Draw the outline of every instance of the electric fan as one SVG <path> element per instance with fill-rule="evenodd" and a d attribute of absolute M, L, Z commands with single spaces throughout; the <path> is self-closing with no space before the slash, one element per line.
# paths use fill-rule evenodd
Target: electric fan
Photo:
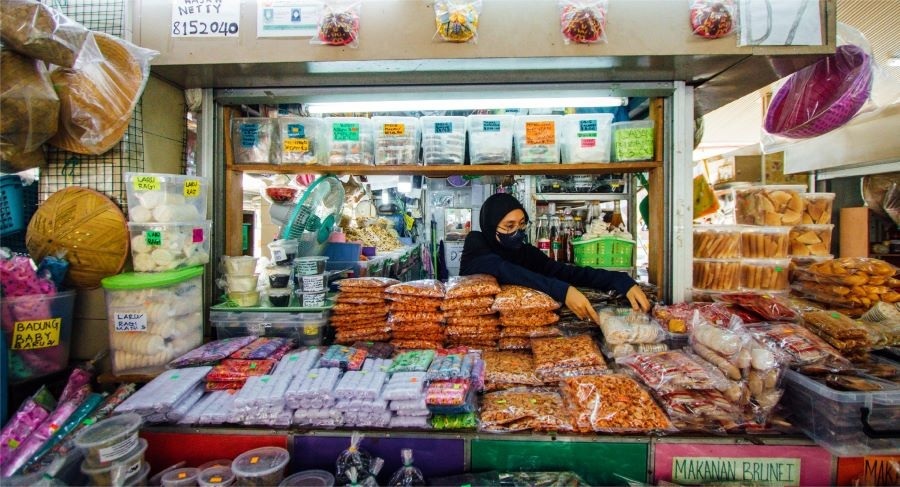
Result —
<path fill-rule="evenodd" d="M 270 211 L 270 216 L 274 222 L 282 225 L 281 238 L 286 239 L 296 239 L 299 243 L 297 256 L 311 256 L 322 255 L 330 235 L 335 225 L 339 224 L 345 194 L 341 182 L 333 176 L 322 176 L 317 179 L 306 189 L 296 205 L 273 204 Z"/>

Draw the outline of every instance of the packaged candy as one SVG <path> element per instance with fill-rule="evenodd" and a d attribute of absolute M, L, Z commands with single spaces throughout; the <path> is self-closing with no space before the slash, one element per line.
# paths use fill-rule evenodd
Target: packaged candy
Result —
<path fill-rule="evenodd" d="M 477 43 L 477 30 L 482 7 L 482 0 L 467 1 L 463 0 L 439 0 L 434 3 L 434 12 L 437 31 L 434 37 L 440 37 L 443 41 L 461 43 L 466 42 Z"/>
<path fill-rule="evenodd" d="M 457 379 L 468 379 L 471 373 L 473 361 L 473 356 L 467 355 L 467 351 L 464 347 L 457 350 L 438 350 L 435 358 L 427 370 L 427 380 L 431 381 Z"/>
<path fill-rule="evenodd" d="M 693 34 L 708 39 L 716 39 L 729 35 L 734 31 L 736 23 L 736 8 L 734 0 L 690 0 L 690 23 Z"/>
<path fill-rule="evenodd" d="M 404 400 L 411 400 L 420 398 L 424 396 L 425 372 L 395 372 L 382 390 L 381 398 L 389 401 Z"/>
<path fill-rule="evenodd" d="M 335 404 L 334 390 L 341 376 L 341 370 L 337 368 L 315 368 L 303 375 L 295 376 L 285 391 L 285 403 L 289 408 L 316 409 L 321 409 L 330 407 Z"/>
<path fill-rule="evenodd" d="M 169 363 L 167 367 L 174 368 L 180 368 L 214 364 L 228 357 L 245 346 L 256 340 L 256 336 L 228 338 L 207 343 L 185 354 Z"/>
<path fill-rule="evenodd" d="M 566 45 L 572 42 L 581 44 L 606 43 L 606 26 L 607 0 L 559 0 L 560 26 Z"/>
<path fill-rule="evenodd" d="M 434 359 L 436 354 L 434 350 L 410 350 L 399 355 L 395 358 L 391 367 L 388 372 L 392 374 L 399 372 L 426 372 Z"/>
<path fill-rule="evenodd" d="M 436 430 L 476 429 L 478 422 L 478 418 L 477 413 L 473 413 L 445 415 L 440 414 L 431 416 L 431 427 Z"/>
<path fill-rule="evenodd" d="M 388 484 L 389 486 L 394 487 L 426 486 L 426 482 L 421 470 L 413 466 L 413 451 L 410 449 L 401 449 L 401 458 L 403 466 L 396 472 L 392 476 Z"/>
<path fill-rule="evenodd" d="M 671 425 L 664 412 L 660 410 L 647 391 L 631 378 L 616 373 L 602 376 L 586 376 L 564 378 L 561 388 L 562 393 L 573 414 L 575 427 L 582 432 L 644 432 L 669 429 Z"/>
<path fill-rule="evenodd" d="M 513 352 L 499 352 L 485 351 L 482 356 L 485 364 L 484 375 L 485 382 L 528 385 L 541 385 L 543 382 L 536 376 L 534 368 L 534 363 L 530 354 Z"/>
<path fill-rule="evenodd" d="M 212 368 L 206 376 L 206 382 L 220 382 L 243 381 L 252 376 L 266 375 L 273 369 L 277 362 L 271 359 L 255 360 L 227 359 Z"/>
<path fill-rule="evenodd" d="M 358 47 L 359 27 L 361 2 L 357 1 L 337 0 L 330 0 L 325 2 L 319 17 L 317 34 L 310 39 L 310 44 L 319 45 L 346 46 L 353 48 Z"/>
<path fill-rule="evenodd" d="M 207 366 L 167 370 L 142 387 L 139 391 L 133 394 L 116 407 L 115 414 L 121 414 L 132 412 L 147 415 L 158 413 L 165 413 L 169 411 L 186 395 L 197 385 L 201 383 L 212 368 Z"/>
<path fill-rule="evenodd" d="M 293 377 L 299 375 L 304 374 L 314 367 L 320 357 L 320 352 L 316 347 L 304 350 L 287 354 L 282 357 L 272 374 L 275 375 L 289 375 Z"/>
<path fill-rule="evenodd" d="M 469 298 L 491 296 L 499 294 L 501 289 L 495 277 L 485 274 L 477 274 L 465 276 L 454 276 L 449 279 L 445 287 L 445 299 L 450 299 Z"/>
<path fill-rule="evenodd" d="M 289 348 L 293 346 L 293 340 L 289 338 L 277 338 L 261 337 L 230 355 L 230 358 L 256 360 L 270 358 L 277 360 L 280 359 Z"/>
<path fill-rule="evenodd" d="M 351 359 L 356 354 L 356 349 L 350 347 L 339 345 L 331 345 L 326 351 L 319 360 L 317 367 L 324 368 L 334 367 L 346 369 Z"/>
<path fill-rule="evenodd" d="M 25 401 L 0 432 L 0 465 L 4 468 L 15 452 L 32 432 L 45 420 L 56 407 L 56 401 L 47 389 L 43 385 L 36 393 Z"/>

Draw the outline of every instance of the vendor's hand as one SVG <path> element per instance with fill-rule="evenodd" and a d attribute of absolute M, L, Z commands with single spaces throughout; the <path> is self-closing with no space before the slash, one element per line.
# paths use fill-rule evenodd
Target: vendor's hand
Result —
<path fill-rule="evenodd" d="M 595 323 L 599 323 L 599 317 L 596 311 L 592 306 L 587 298 L 579 291 L 575 287 L 570 286 L 567 291 L 565 302 L 566 306 L 580 319 L 584 319 L 591 318 Z"/>
<path fill-rule="evenodd" d="M 639 309 L 644 312 L 649 312 L 650 308 L 650 304 L 648 299 L 638 284 L 636 284 L 630 288 L 626 295 L 634 311 Z"/>

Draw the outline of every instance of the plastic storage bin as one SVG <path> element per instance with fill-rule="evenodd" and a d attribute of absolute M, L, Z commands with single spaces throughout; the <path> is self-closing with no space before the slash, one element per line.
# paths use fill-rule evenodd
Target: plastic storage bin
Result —
<path fill-rule="evenodd" d="M 316 118 L 290 117 L 284 117 L 276 119 L 277 146 L 275 162 L 283 164 L 319 164 L 321 120 Z"/>
<path fill-rule="evenodd" d="M 94 424 L 82 430 L 75 438 L 75 444 L 84 452 L 85 462 L 93 466 L 108 466 L 114 462 L 123 460 L 133 454 L 141 445 L 138 432 L 143 422 L 142 417 L 134 412 L 109 418 Z"/>
<path fill-rule="evenodd" d="M 718 259 L 728 259 L 739 258 L 741 255 L 741 227 L 732 225 L 695 225 L 693 228 L 693 257 L 697 258 Z"/>
<path fill-rule="evenodd" d="M 419 143 L 419 119 L 415 117 L 383 117 L 377 116 L 372 118 L 374 141 L 374 164 L 379 165 L 418 165 Z"/>
<path fill-rule="evenodd" d="M 155 274 L 139 273 L 128 273 L 106 278 L 100 282 L 105 290 L 110 334 L 110 344 L 113 372 L 117 374 L 132 371 L 161 367 L 172 359 L 181 355 L 201 344 L 203 335 L 202 292 L 203 267 L 192 267 L 179 270 Z"/>
<path fill-rule="evenodd" d="M 802 218 L 802 224 L 830 224 L 832 219 L 833 203 L 836 197 L 836 193 L 802 193 L 801 197 L 804 203 L 804 212 Z"/>
<path fill-rule="evenodd" d="M 753 291 L 786 291 L 790 289 L 790 282 L 789 278 L 790 270 L 790 259 L 742 259 L 740 264 L 741 268 L 741 288 Z"/>
<path fill-rule="evenodd" d="M 824 224 L 822 225 L 798 225 L 790 228 L 790 252 L 792 256 L 801 257 L 830 255 L 834 225 L 830 224 Z"/>
<path fill-rule="evenodd" d="M 201 177 L 167 174 L 126 172 L 125 177 L 129 221 L 136 223 L 154 223 L 189 222 L 205 220 L 207 215 L 207 200 L 209 192 L 209 179 Z"/>
<path fill-rule="evenodd" d="M 900 390 L 869 392 L 847 392 L 834 390 L 819 382 L 788 369 L 785 373 L 785 392 L 781 402 L 785 410 L 793 412 L 792 421 L 819 445 L 823 446 L 838 457 L 851 457 L 886 454 L 891 455 L 897 453 L 900 418 Z"/>
<path fill-rule="evenodd" d="M 789 236 L 791 227 L 777 226 L 773 227 L 757 226 L 743 226 L 741 229 L 741 256 L 752 259 L 779 258 L 788 258 L 790 251 L 790 245 Z"/>
<path fill-rule="evenodd" d="M 328 165 L 356 165 L 360 164 L 369 165 L 373 164 L 373 146 L 372 123 L 370 119 L 363 117 L 332 117 L 323 119 L 322 131 L 325 153 Z"/>
<path fill-rule="evenodd" d="M 134 270 L 138 272 L 162 272 L 209 263 L 211 236 L 211 220 L 185 223 L 128 223 L 131 240 L 131 251 Z"/>
<path fill-rule="evenodd" d="M 805 191 L 806 187 L 802 185 L 757 185 L 757 186 L 734 188 L 735 219 L 738 224 L 743 224 L 773 226 L 791 226 L 801 224 L 804 204 L 801 194 Z"/>
<path fill-rule="evenodd" d="M 465 159 L 466 135 L 466 118 L 459 116 L 425 116 L 420 118 L 422 135 L 421 143 L 423 155 L 423 164 L 428 165 L 455 164 L 463 164 Z"/>
<path fill-rule="evenodd" d="M 210 312 L 210 324 L 216 331 L 217 339 L 252 335 L 272 337 L 284 337 L 293 338 L 303 345 L 321 345 L 323 333 L 328 321 L 328 312 L 313 312 L 309 313 L 297 312 L 243 312 L 215 310 Z"/>
<path fill-rule="evenodd" d="M 714 291 L 728 291 L 737 290 L 740 284 L 741 260 L 733 259 L 693 259 L 693 286 L 698 289 Z"/>
<path fill-rule="evenodd" d="M 8 377 L 11 382 L 19 382 L 44 376 L 65 369 L 68 363 L 76 291 L 66 291 L 51 295 L 31 295 L 16 297 L 7 297 L 0 299 L 0 311 L 2 311 L 2 326 L 5 342 L 8 348 Z"/>
<path fill-rule="evenodd" d="M 516 159 L 518 163 L 559 163 L 560 157 L 559 147 L 562 117 L 557 115 L 520 115 L 515 118 L 515 129 L 514 136 L 516 152 Z"/>
<path fill-rule="evenodd" d="M 255 486 L 276 486 L 284 479 L 284 471 L 290 459 L 290 455 L 287 450 L 277 447 L 263 447 L 248 451 L 235 458 L 231 467 L 238 485 Z"/>
<path fill-rule="evenodd" d="M 584 240 L 574 240 L 573 245 L 576 265 L 588 266 L 598 268 L 632 268 L 635 242 L 622 238 L 611 236 Z"/>
<path fill-rule="evenodd" d="M 563 116 L 562 127 L 562 141 L 561 150 L 563 163 L 610 162 L 611 134 L 613 114 L 594 113 L 596 114 L 571 114 Z"/>
<path fill-rule="evenodd" d="M 234 118 L 232 122 L 232 144 L 235 163 L 261 163 L 266 164 L 272 162 L 272 145 L 275 120 L 268 118 Z"/>
<path fill-rule="evenodd" d="M 642 121 L 618 122 L 612 124 L 612 156 L 615 161 L 643 161 L 654 160 L 655 136 L 654 123 L 651 119 Z"/>
<path fill-rule="evenodd" d="M 514 115 L 469 115 L 466 121 L 468 140 L 469 161 L 471 165 L 486 164 L 507 164 L 511 162 L 512 158 Z"/>

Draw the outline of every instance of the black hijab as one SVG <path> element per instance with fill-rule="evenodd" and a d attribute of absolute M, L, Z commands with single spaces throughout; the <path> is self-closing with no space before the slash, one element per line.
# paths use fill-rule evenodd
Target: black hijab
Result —
<path fill-rule="evenodd" d="M 525 215 L 526 222 L 529 218 L 527 212 L 521 203 L 514 197 L 507 193 L 498 193 L 491 196 L 485 200 L 481 208 L 479 218 L 480 230 L 484 234 L 485 240 L 491 248 L 496 249 L 502 248 L 495 238 L 496 229 L 498 225 L 508 213 L 517 209 L 522 210 Z"/>

